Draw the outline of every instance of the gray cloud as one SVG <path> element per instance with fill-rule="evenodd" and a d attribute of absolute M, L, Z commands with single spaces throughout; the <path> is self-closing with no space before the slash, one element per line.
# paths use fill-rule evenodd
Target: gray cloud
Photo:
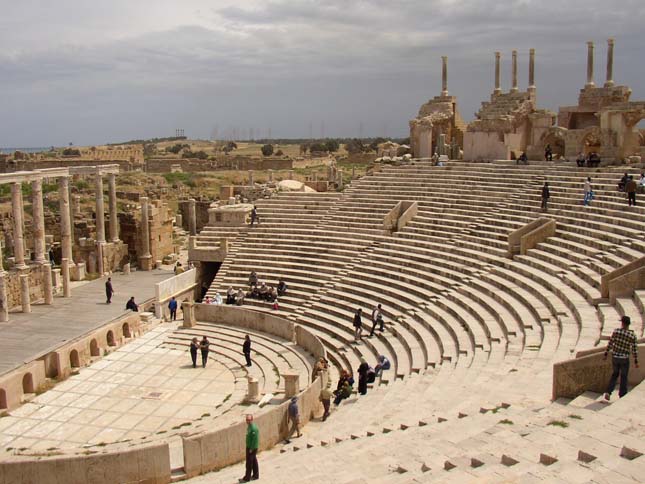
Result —
<path fill-rule="evenodd" d="M 308 136 L 310 123 L 316 137 L 325 132 L 326 136 L 356 136 L 362 123 L 364 135 L 403 135 L 421 103 L 440 92 L 440 55 L 449 55 L 449 90 L 458 97 L 462 113 L 468 120 L 492 91 L 493 51 L 503 51 L 503 86 L 508 88 L 511 49 L 520 50 L 520 81 L 525 87 L 528 48 L 536 48 L 539 105 L 556 110 L 558 105 L 575 103 L 578 90 L 585 82 L 586 40 L 596 40 L 596 80 L 603 81 L 605 39 L 616 36 L 615 80 L 631 85 L 635 98 L 645 98 L 645 69 L 640 61 L 644 39 L 645 1 L 622 0 L 609 4 L 599 0 L 546 1 L 512 0 L 491 2 L 487 0 L 332 1 L 216 2 L 204 0 L 116 2 L 85 2 L 69 0 L 62 9 L 32 0 L 9 9 L 0 21 L 0 77 L 3 87 L 0 103 L 9 125 L 0 133 L 0 146 L 106 142 L 136 137 L 169 135 L 179 126 L 193 137 L 208 137 L 217 125 L 220 135 L 233 127 L 266 131 L 269 125 L 276 136 Z"/>

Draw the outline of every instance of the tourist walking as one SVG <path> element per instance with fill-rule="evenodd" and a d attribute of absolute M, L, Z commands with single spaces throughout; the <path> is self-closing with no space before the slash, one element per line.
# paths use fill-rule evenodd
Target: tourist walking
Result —
<path fill-rule="evenodd" d="M 327 384 L 322 390 L 319 398 L 323 406 L 324 412 L 322 418 L 323 423 L 327 419 L 330 414 L 330 409 L 331 399 L 333 395 L 332 391 L 330 389 L 330 380 Z"/>
<path fill-rule="evenodd" d="M 604 400 L 609 401 L 616 384 L 617 380 L 620 374 L 619 397 L 623 397 L 627 392 L 627 387 L 629 367 L 629 360 L 630 354 L 633 354 L 635 367 L 639 368 L 638 359 L 638 352 L 637 339 L 635 333 L 629 329 L 631 321 L 628 316 L 621 316 L 621 328 L 614 329 L 604 354 L 605 361 L 610 350 L 612 353 L 612 361 L 613 371 L 606 391 L 604 395 Z"/>
<path fill-rule="evenodd" d="M 259 430 L 257 426 L 253 421 L 253 415 L 249 414 L 246 417 L 247 428 L 246 439 L 246 471 L 244 477 L 239 480 L 243 482 L 248 482 L 252 479 L 255 480 L 259 479 L 259 467 L 257 458 L 257 454 L 259 446 Z"/>
<path fill-rule="evenodd" d="M 260 222 L 260 219 L 257 211 L 257 207 L 254 205 L 252 210 L 251 211 L 251 221 L 250 225 L 253 226 L 256 221 L 259 226 Z"/>
<path fill-rule="evenodd" d="M 251 356 L 251 340 L 249 335 L 247 334 L 245 337 L 242 350 L 246 360 L 246 364 L 247 368 L 252 366 Z"/>
<path fill-rule="evenodd" d="M 366 395 L 367 391 L 368 378 L 369 366 L 365 358 L 361 357 L 361 363 L 358 368 L 357 372 L 359 376 L 358 387 L 358 392 L 362 395 Z"/>
<path fill-rule="evenodd" d="M 204 335 L 200 343 L 200 347 L 202 360 L 202 367 L 205 368 L 208 360 L 209 351 L 210 343 L 207 337 L 207 336 Z"/>
<path fill-rule="evenodd" d="M 294 433 L 297 433 L 297 438 L 301 437 L 300 424 L 300 417 L 298 405 L 298 400 L 296 396 L 292 397 L 288 407 L 288 418 L 290 426 L 291 426 L 285 443 L 289 443 L 291 438 Z"/>
<path fill-rule="evenodd" d="M 636 206 L 636 196 L 637 184 L 634 180 L 632 175 L 630 175 L 625 185 L 625 190 L 627 194 L 628 202 L 628 206 Z"/>
<path fill-rule="evenodd" d="M 550 197 L 550 193 L 549 186 L 548 182 L 545 182 L 542 188 L 541 197 L 541 207 L 542 211 L 547 211 L 547 204 Z"/>
<path fill-rule="evenodd" d="M 111 279 L 109 276 L 105 284 L 106 297 L 107 299 L 106 303 L 109 304 L 111 303 L 111 299 L 114 292 L 112 284 Z"/>
<path fill-rule="evenodd" d="M 593 198 L 593 192 L 591 182 L 591 177 L 587 177 L 586 181 L 584 183 L 584 198 L 583 202 L 584 206 L 589 206 L 590 203 Z"/>
<path fill-rule="evenodd" d="M 353 322 L 354 330 L 355 342 L 361 341 L 362 337 L 362 310 L 360 307 L 356 312 L 354 316 Z"/>
<path fill-rule="evenodd" d="M 193 368 L 196 368 L 197 360 L 197 354 L 199 347 L 199 343 L 197 337 L 193 337 L 193 338 L 190 344 L 190 352 L 192 363 Z"/>
<path fill-rule="evenodd" d="M 173 296 L 169 302 L 168 307 L 168 308 L 170 312 L 170 320 L 172 321 L 176 321 L 176 317 L 178 304 L 175 297 Z"/>
<path fill-rule="evenodd" d="M 379 321 L 380 318 L 381 322 L 382 325 L 382 315 L 381 311 L 382 305 L 379 303 L 373 310 L 371 316 L 372 322 L 372 326 L 371 331 L 369 336 L 372 337 Z M 381 331 L 383 331 L 382 326 L 381 324 Z"/>
<path fill-rule="evenodd" d="M 130 310 L 136 312 L 138 312 L 138 306 L 135 301 L 134 296 L 133 296 L 127 301 L 126 306 L 126 310 Z"/>

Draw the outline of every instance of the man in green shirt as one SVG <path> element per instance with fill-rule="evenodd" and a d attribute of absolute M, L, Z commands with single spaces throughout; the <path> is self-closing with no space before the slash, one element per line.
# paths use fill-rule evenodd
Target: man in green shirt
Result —
<path fill-rule="evenodd" d="M 246 417 L 247 428 L 246 439 L 246 472 L 244 477 L 239 481 L 244 482 L 248 482 L 251 480 L 255 480 L 259 479 L 259 468 L 257 458 L 257 453 L 259 446 L 259 430 L 257 426 L 253 421 L 253 415 L 249 414 Z"/>

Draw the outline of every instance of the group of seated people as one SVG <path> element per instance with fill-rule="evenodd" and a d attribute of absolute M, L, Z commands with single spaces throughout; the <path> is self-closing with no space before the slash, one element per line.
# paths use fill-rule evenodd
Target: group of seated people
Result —
<path fill-rule="evenodd" d="M 250 288 L 248 294 L 249 297 L 264 300 L 270 302 L 275 302 L 278 298 L 278 297 L 286 295 L 287 290 L 287 286 L 283 279 L 280 279 L 276 287 L 267 285 L 266 282 L 260 281 L 255 271 L 252 271 L 249 277 L 248 283 Z"/>
<path fill-rule="evenodd" d="M 599 155 L 595 152 L 591 152 L 587 157 L 582 151 L 576 159 L 576 163 L 578 167 L 584 167 L 585 165 L 589 167 L 595 167 L 599 166 L 601 160 Z"/>
<path fill-rule="evenodd" d="M 227 291 L 226 298 L 226 304 L 231 305 L 236 305 L 240 306 L 243 304 L 246 294 L 241 288 L 236 291 L 231 285 Z"/>
<path fill-rule="evenodd" d="M 342 370 L 336 389 L 333 393 L 335 395 L 334 404 L 337 406 L 345 399 L 350 397 L 352 392 L 354 383 L 354 379 L 351 373 L 346 370 Z M 377 364 L 375 368 L 369 367 L 367 373 L 367 383 L 374 383 L 376 379 L 382 372 L 391 369 L 391 363 L 385 355 L 379 355 L 377 359 Z"/>
<path fill-rule="evenodd" d="M 211 298 L 210 296 L 206 296 L 203 301 L 204 304 L 209 304 L 220 305 L 223 303 L 223 299 L 219 292 L 216 292 L 215 296 Z"/>

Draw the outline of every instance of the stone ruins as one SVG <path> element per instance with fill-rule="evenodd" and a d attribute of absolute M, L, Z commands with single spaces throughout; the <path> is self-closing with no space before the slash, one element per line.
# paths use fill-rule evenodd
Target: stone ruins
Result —
<path fill-rule="evenodd" d="M 458 114 L 456 97 L 447 95 L 447 57 L 442 57 L 442 93 L 422 106 L 416 119 L 410 121 L 410 136 L 413 155 L 418 158 L 428 158 L 435 154 L 448 156 L 457 160 L 456 152 L 451 153 L 449 146 L 453 140 L 463 151 L 463 158 L 469 160 L 515 159 L 525 152 L 530 160 L 544 159 L 545 147 L 550 144 L 555 159 L 562 158 L 573 162 L 579 154 L 595 153 L 603 160 L 609 162 L 626 160 L 638 163 L 645 152 L 645 135 L 635 125 L 645 117 L 645 101 L 630 101 L 631 88 L 614 84 L 613 73 L 614 39 L 608 39 L 606 78 L 603 87 L 596 87 L 594 80 L 594 43 L 588 41 L 587 81 L 580 93 L 577 106 L 561 106 L 557 114 L 537 107 L 537 89 L 535 81 L 535 49 L 529 49 L 528 88 L 522 92 L 518 85 L 518 51 L 512 50 L 511 90 L 505 93 L 501 90 L 500 52 L 495 52 L 494 88 L 489 101 L 483 102 L 475 120 L 466 125 Z"/>

